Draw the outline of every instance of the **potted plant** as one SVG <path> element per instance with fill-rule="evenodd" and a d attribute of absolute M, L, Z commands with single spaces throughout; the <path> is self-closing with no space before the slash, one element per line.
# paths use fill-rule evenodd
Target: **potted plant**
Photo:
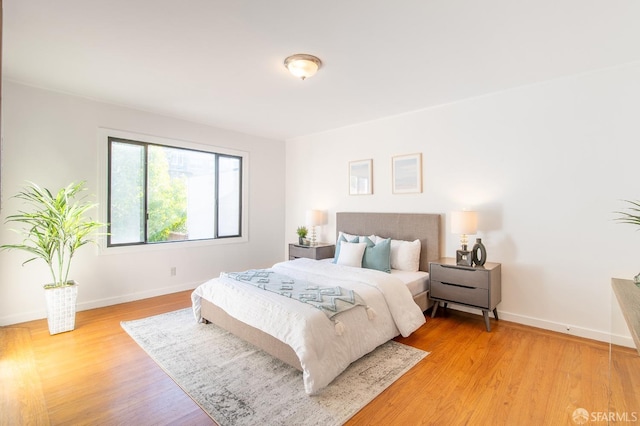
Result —
<path fill-rule="evenodd" d="M 297 234 L 299 238 L 299 245 L 305 245 L 305 239 L 308 233 L 308 229 L 304 226 L 299 226 L 297 229 Z"/>
<path fill-rule="evenodd" d="M 619 211 L 614 213 L 622 215 L 615 219 L 620 223 L 630 224 L 638 226 L 640 231 L 640 201 L 633 201 L 625 200 L 626 203 L 631 204 L 628 208 L 629 212 Z M 640 287 L 640 273 L 634 277 L 634 281 L 636 285 Z"/>
<path fill-rule="evenodd" d="M 78 284 L 68 278 L 72 259 L 78 249 L 92 241 L 91 234 L 104 224 L 85 218 L 85 214 L 97 205 L 82 198 L 75 200 L 85 188 L 85 182 L 68 184 L 54 195 L 48 189 L 39 187 L 36 183 L 30 183 L 14 197 L 22 200 L 31 207 L 30 211 L 21 211 L 17 214 L 8 216 L 6 222 L 13 222 L 23 224 L 23 228 L 15 231 L 24 237 L 21 244 L 3 244 L 0 248 L 24 250 L 33 256 L 24 262 L 23 265 L 34 260 L 41 259 L 48 265 L 53 282 L 44 285 L 47 304 L 47 316 L 50 334 L 73 330 L 75 326 L 75 318 Z"/>

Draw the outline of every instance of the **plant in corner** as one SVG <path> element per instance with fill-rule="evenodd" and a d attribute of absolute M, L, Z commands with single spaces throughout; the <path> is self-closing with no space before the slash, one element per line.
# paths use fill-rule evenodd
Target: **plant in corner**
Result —
<path fill-rule="evenodd" d="M 81 192 L 85 190 L 85 181 L 77 183 L 72 183 L 61 189 L 54 196 L 49 190 L 31 182 L 14 197 L 23 201 L 31 207 L 30 211 L 21 211 L 17 214 L 8 216 L 6 222 L 12 222 L 24 225 L 22 229 L 12 229 L 24 237 L 22 243 L 1 245 L 1 249 L 16 249 L 28 252 L 32 257 L 25 261 L 23 265 L 34 260 L 41 259 L 48 265 L 53 282 L 44 285 L 47 302 L 47 315 L 50 334 L 74 330 L 77 293 L 77 284 L 68 278 L 72 260 L 77 250 L 93 240 L 90 236 L 104 224 L 85 218 L 86 213 L 97 205 L 87 201 L 84 197 L 77 199 Z"/>
<path fill-rule="evenodd" d="M 304 226 L 299 226 L 296 231 L 299 238 L 299 243 L 300 245 L 304 245 L 304 240 L 306 237 L 308 233 L 308 229 Z"/>
<path fill-rule="evenodd" d="M 640 201 L 623 200 L 627 203 L 631 205 L 628 208 L 629 211 L 620 211 L 614 212 L 622 216 L 614 219 L 620 223 L 630 224 L 638 226 L 640 231 Z M 640 273 L 634 277 L 634 281 L 636 285 L 640 287 Z"/>

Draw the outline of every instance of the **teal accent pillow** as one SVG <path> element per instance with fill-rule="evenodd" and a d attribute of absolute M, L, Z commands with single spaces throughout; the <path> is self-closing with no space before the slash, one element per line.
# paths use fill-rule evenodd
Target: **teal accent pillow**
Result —
<path fill-rule="evenodd" d="M 390 263 L 391 239 L 380 240 L 377 244 L 373 243 L 368 237 L 364 237 L 364 241 L 367 245 L 363 258 L 362 263 L 363 268 L 379 270 L 385 272 L 390 273 L 391 269 Z"/>
<path fill-rule="evenodd" d="M 339 256 L 341 243 L 344 241 L 344 242 L 357 243 L 359 242 L 359 238 L 357 235 L 354 239 L 350 241 L 346 239 L 342 233 L 341 233 L 337 241 L 336 242 L 336 246 L 334 258 L 332 263 L 337 263 Z"/>

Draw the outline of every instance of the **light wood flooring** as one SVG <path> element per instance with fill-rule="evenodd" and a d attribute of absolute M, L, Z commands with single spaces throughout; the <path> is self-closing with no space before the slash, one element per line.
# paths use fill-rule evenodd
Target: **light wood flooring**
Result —
<path fill-rule="evenodd" d="M 424 425 L 573 425 L 572 415 L 576 409 L 583 408 L 589 415 L 589 424 L 633 423 L 634 417 L 640 424 L 640 357 L 634 349 L 616 347 L 610 352 L 610 345 L 492 319 L 492 331 L 487 333 L 481 316 L 450 310 L 440 312 L 409 338 L 397 340 L 432 353 L 353 417 L 347 425 Z M 0 425 L 160 425 L 206 425 L 214 423 L 146 354 L 120 327 L 120 322 L 154 315 L 190 306 L 190 291 L 78 313 L 75 331 L 52 336 L 48 334 L 46 319 L 0 328 Z"/>

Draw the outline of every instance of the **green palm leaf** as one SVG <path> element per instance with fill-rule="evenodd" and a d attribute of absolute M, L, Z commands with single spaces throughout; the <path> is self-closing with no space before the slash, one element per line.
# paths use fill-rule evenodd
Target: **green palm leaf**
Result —
<path fill-rule="evenodd" d="M 614 218 L 618 223 L 622 223 L 636 225 L 640 228 L 640 201 L 622 200 L 630 205 L 627 209 L 629 211 L 619 211 L 613 212 L 620 215 L 620 217 Z"/>
<path fill-rule="evenodd" d="M 91 237 L 97 229 L 105 225 L 86 218 L 87 212 L 98 205 L 87 201 L 83 197 L 77 199 L 82 191 L 85 191 L 85 182 L 72 183 L 58 191 L 54 196 L 49 190 L 31 182 L 15 196 L 32 209 L 28 211 L 20 211 L 16 214 L 8 216 L 6 221 L 25 225 L 20 229 L 12 229 L 24 237 L 22 244 L 8 244 L 0 246 L 1 249 L 16 249 L 26 251 L 33 256 L 24 262 L 23 265 L 37 259 L 43 259 L 49 267 L 55 287 L 67 284 L 71 261 L 77 249 L 88 243 L 93 241 Z"/>

